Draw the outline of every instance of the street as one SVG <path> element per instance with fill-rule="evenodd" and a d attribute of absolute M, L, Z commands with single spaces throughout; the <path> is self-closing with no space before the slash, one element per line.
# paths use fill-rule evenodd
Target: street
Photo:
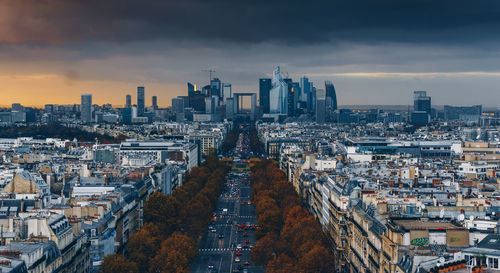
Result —
<path fill-rule="evenodd" d="M 250 251 L 255 243 L 255 230 L 257 227 L 257 219 L 254 206 L 250 203 L 251 195 L 251 189 L 249 185 L 249 181 L 250 173 L 234 171 L 228 174 L 226 185 L 219 199 L 214 213 L 214 217 L 203 237 L 200 245 L 199 254 L 192 266 L 191 272 L 205 273 L 208 272 L 264 272 L 264 268 L 255 266 L 250 260 Z M 248 137 L 244 134 L 240 134 L 237 144 L 235 155 L 240 155 L 240 151 L 248 148 Z"/>

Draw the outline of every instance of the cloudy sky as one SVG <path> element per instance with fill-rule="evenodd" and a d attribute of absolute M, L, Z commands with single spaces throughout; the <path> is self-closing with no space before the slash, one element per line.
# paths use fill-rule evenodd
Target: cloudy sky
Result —
<path fill-rule="evenodd" d="M 160 106 L 168 106 L 172 97 L 185 94 L 187 80 L 202 86 L 208 81 L 209 75 L 201 70 L 212 68 L 223 82 L 232 82 L 234 92 L 258 91 L 258 78 L 269 76 L 276 65 L 297 81 L 302 74 L 310 77 L 317 86 L 322 86 L 324 80 L 333 80 L 340 104 L 410 104 L 412 90 L 427 90 L 436 105 L 451 104 L 500 106 L 500 1 L 376 0 L 330 1 L 262 0 L 243 1 L 233 0 L 140 0 L 0 0 L 0 106 L 20 102 L 26 105 L 42 105 L 48 103 L 79 103 L 81 93 L 92 93 L 94 103 L 124 104 L 125 94 L 132 94 L 134 102 L 136 85 L 146 85 L 147 104 L 151 103 L 151 96 L 157 94 Z"/>

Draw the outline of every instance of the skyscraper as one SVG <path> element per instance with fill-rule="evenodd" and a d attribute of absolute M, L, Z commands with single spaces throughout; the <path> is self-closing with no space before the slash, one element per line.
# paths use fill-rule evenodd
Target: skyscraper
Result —
<path fill-rule="evenodd" d="M 279 65 L 273 72 L 272 88 L 270 91 L 270 111 L 268 111 L 272 114 L 288 114 L 288 85 L 287 83 L 281 74 Z"/>
<path fill-rule="evenodd" d="M 325 87 L 326 97 L 327 97 L 331 98 L 332 104 L 331 106 L 333 111 L 337 110 L 338 109 L 336 92 L 333 83 L 330 81 L 325 81 Z"/>
<path fill-rule="evenodd" d="M 211 96 L 213 97 L 209 97 L 205 98 L 205 113 L 209 114 L 213 114 L 215 113 L 216 101 L 217 96 Z"/>
<path fill-rule="evenodd" d="M 427 112 L 430 116 L 431 112 L 431 97 L 427 96 L 426 91 L 414 91 L 414 111 L 422 111 Z"/>
<path fill-rule="evenodd" d="M 144 114 L 145 110 L 145 89 L 143 86 L 139 86 L 138 88 L 137 86 L 137 114 L 138 116 L 142 116 Z"/>
<path fill-rule="evenodd" d="M 226 101 L 228 98 L 232 98 L 232 88 L 230 83 L 226 83 L 222 84 L 222 94 L 224 103 L 226 103 Z"/>
<path fill-rule="evenodd" d="M 427 96 L 426 91 L 414 91 L 414 111 L 411 116 L 411 122 L 415 125 L 424 125 L 428 123 L 431 119 L 430 120 L 431 110 L 431 97 Z"/>
<path fill-rule="evenodd" d="M 307 98 L 309 93 L 312 86 L 308 78 L 304 76 L 305 77 L 300 78 L 300 86 L 301 88 L 300 101 L 307 102 Z"/>
<path fill-rule="evenodd" d="M 157 100 L 157 96 L 152 96 L 152 105 L 154 109 L 158 109 Z"/>
<path fill-rule="evenodd" d="M 92 95 L 90 94 L 82 94 L 81 97 L 81 105 L 80 109 L 81 115 L 81 120 L 85 123 L 90 123 L 92 120 Z"/>
<path fill-rule="evenodd" d="M 300 88 L 299 83 L 295 82 L 294 81 L 293 83 L 291 79 L 284 79 L 287 83 L 288 92 L 287 97 L 287 114 L 290 116 L 295 116 L 297 111 L 297 104 L 299 100 Z"/>
<path fill-rule="evenodd" d="M 263 109 L 263 113 L 267 113 L 266 114 L 270 112 L 270 91 L 272 88 L 272 80 L 269 78 L 263 78 L 259 79 L 259 106 Z"/>
<path fill-rule="evenodd" d="M 184 115 L 184 106 L 185 108 L 184 101 L 185 101 L 183 98 L 179 97 L 175 98 L 172 98 L 172 112 L 174 113 L 177 122 L 181 122 L 184 121 L 185 116 Z"/>
<path fill-rule="evenodd" d="M 188 97 L 189 95 L 189 94 L 195 91 L 195 86 L 192 84 L 188 82 L 187 84 L 188 92 Z"/>
<path fill-rule="evenodd" d="M 221 97 L 221 81 L 217 78 L 215 78 L 210 81 L 211 91 L 211 96 L 216 96 Z"/>
<path fill-rule="evenodd" d="M 317 89 L 316 92 L 316 96 L 315 107 L 316 105 L 315 112 L 315 118 L 317 123 L 325 123 L 326 121 L 326 97 L 325 90 L 321 89 Z"/>
<path fill-rule="evenodd" d="M 184 112 L 184 99 L 182 98 L 176 97 L 178 98 L 172 98 L 172 112 L 175 113 L 180 113 Z"/>
<path fill-rule="evenodd" d="M 125 108 L 131 108 L 131 102 L 132 98 L 131 100 L 131 96 L 132 95 L 128 94 L 126 96 L 126 101 Z"/>
<path fill-rule="evenodd" d="M 300 79 L 301 94 L 300 97 L 300 101 L 306 103 L 306 107 L 308 112 L 312 112 L 313 108 L 314 101 L 315 95 L 313 91 L 313 83 L 309 81 L 309 79 L 305 76 Z"/>
<path fill-rule="evenodd" d="M 226 118 L 226 119 L 231 120 L 235 119 L 234 118 L 235 109 L 234 97 L 230 98 L 226 98 L 225 110 Z"/>

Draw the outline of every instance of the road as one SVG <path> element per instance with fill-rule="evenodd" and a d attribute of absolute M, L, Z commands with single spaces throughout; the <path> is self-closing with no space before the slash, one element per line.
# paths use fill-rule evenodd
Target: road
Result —
<path fill-rule="evenodd" d="M 205 233 L 200 244 L 199 254 L 192 266 L 191 272 L 195 273 L 218 272 L 247 272 L 258 273 L 266 271 L 261 267 L 254 266 L 250 259 L 250 251 L 255 242 L 254 234 L 255 232 L 253 228 L 257 225 L 257 219 L 254 206 L 249 202 L 251 198 L 251 189 L 249 185 L 249 173 L 230 172 L 228 176 L 226 185 L 218 201 L 211 224 Z M 248 134 L 240 134 L 235 154 L 238 154 L 248 146 Z"/>

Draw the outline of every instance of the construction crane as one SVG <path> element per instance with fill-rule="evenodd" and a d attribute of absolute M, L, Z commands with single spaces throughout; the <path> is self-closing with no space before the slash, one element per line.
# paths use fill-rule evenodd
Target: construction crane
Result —
<path fill-rule="evenodd" d="M 201 71 L 206 72 L 210 73 L 209 74 L 209 79 L 210 77 L 209 82 L 210 83 L 212 79 L 212 73 L 215 73 L 216 71 L 212 69 L 206 69 Z"/>

